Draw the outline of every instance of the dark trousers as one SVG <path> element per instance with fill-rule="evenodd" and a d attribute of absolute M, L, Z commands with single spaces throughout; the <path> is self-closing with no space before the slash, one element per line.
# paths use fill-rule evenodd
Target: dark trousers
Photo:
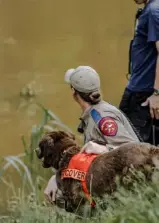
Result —
<path fill-rule="evenodd" d="M 140 105 L 144 102 L 145 102 L 148 97 L 152 95 L 153 92 L 138 92 L 140 93 L 132 92 L 126 88 L 119 106 L 120 110 L 125 113 L 125 114 L 130 120 L 139 133 L 142 138 L 144 142 L 146 142 L 157 145 L 159 144 L 159 120 L 152 120 L 150 114 L 149 110 L 149 106 L 143 107 Z"/>

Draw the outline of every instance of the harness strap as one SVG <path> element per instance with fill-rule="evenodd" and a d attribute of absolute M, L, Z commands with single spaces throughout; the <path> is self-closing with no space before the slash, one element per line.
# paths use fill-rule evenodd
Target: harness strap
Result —
<path fill-rule="evenodd" d="M 93 200 L 89 192 L 88 191 L 86 184 L 86 182 L 84 181 L 82 182 L 81 183 L 83 188 L 84 194 L 85 192 L 86 197 L 90 202 L 91 207 L 94 208 L 96 205 L 95 201 Z"/>

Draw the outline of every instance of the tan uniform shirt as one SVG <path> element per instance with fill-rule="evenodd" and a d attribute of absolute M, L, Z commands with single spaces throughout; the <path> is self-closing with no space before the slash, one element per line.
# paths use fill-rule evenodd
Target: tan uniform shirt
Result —
<path fill-rule="evenodd" d="M 110 147 L 114 148 L 119 146 L 124 143 L 131 142 L 139 142 L 139 140 L 133 129 L 131 125 L 123 113 L 114 106 L 102 100 L 99 104 L 89 107 L 84 113 L 81 118 L 84 124 L 83 128 L 85 137 L 85 143 L 86 143 L 93 140 L 98 141 L 104 144 L 110 145 Z"/>

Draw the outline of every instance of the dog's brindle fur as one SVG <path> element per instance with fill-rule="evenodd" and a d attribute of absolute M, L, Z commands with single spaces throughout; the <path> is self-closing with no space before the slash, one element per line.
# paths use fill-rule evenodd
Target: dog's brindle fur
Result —
<path fill-rule="evenodd" d="M 88 173 L 86 177 L 86 184 L 89 192 L 91 183 L 91 195 L 94 197 L 101 197 L 105 194 L 111 194 L 116 188 L 116 176 L 118 175 L 122 180 L 122 178 L 132 166 L 136 169 L 140 169 L 148 165 L 154 168 L 153 158 L 159 158 L 159 151 L 158 147 L 153 146 L 149 144 L 143 143 L 127 143 L 112 151 L 108 153 L 103 154 L 97 157 L 92 163 L 89 169 Z M 61 180 L 61 171 L 68 166 L 70 160 L 72 156 L 80 152 L 81 147 L 76 143 L 74 135 L 61 131 L 57 131 L 46 134 L 39 143 L 39 152 L 37 155 L 39 159 L 43 158 L 43 167 L 46 168 L 52 167 L 57 170 L 57 174 L 56 174 L 58 186 L 62 191 L 64 198 L 67 202 L 66 210 L 72 212 L 76 210 L 79 205 L 85 204 L 86 200 L 85 195 L 82 190 L 81 182 L 73 179 L 65 179 Z"/>

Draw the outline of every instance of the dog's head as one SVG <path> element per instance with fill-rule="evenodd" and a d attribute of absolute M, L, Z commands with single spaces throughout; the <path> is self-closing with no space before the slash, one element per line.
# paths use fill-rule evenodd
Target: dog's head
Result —
<path fill-rule="evenodd" d="M 72 133 L 68 133 L 63 131 L 54 131 L 45 135 L 41 140 L 39 144 L 39 148 L 35 150 L 38 158 L 43 160 L 43 166 L 44 168 L 48 168 L 52 167 L 56 169 L 60 168 L 59 167 L 59 163 L 61 159 L 64 154 L 64 152 L 72 146 L 76 145 L 75 137 Z"/>

